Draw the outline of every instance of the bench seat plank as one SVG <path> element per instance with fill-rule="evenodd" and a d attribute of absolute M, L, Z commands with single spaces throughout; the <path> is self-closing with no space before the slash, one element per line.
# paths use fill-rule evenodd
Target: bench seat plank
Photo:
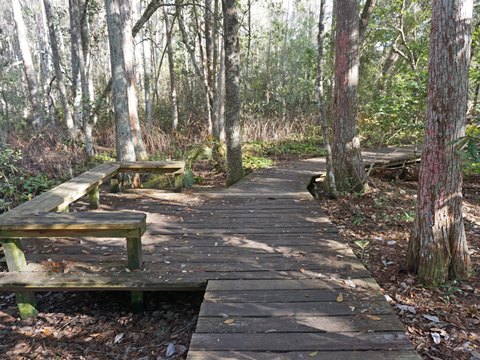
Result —
<path fill-rule="evenodd" d="M 35 272 L 24 271 L 16 272 L 0 273 L 0 288 L 4 291 L 80 291 L 106 290 L 117 291 L 117 290 L 132 291 L 138 290 L 159 291 L 169 291 L 173 290 L 186 291 L 193 291 L 204 290 L 206 286 L 206 280 L 193 280 L 190 282 L 183 282 L 167 281 L 153 277 L 148 273 L 138 272 L 140 271 L 101 274 L 89 274 L 85 273 L 77 274 L 49 272 Z"/>
<path fill-rule="evenodd" d="M 142 236 L 146 229 L 146 214 L 137 212 L 86 212 L 84 213 L 41 213 L 29 216 L 25 215 L 18 215 L 0 218 L 0 238 L 46 237 L 90 236 L 95 237 L 138 237 Z"/>
<path fill-rule="evenodd" d="M 185 166 L 185 162 L 181 161 L 138 161 L 134 162 L 122 162 L 120 165 L 120 172 L 144 172 L 167 173 L 173 173 L 178 171 L 183 172 Z"/>
<path fill-rule="evenodd" d="M 118 174 L 120 167 L 119 163 L 104 163 L 50 190 L 35 197 L 31 200 L 22 204 L 2 215 L 2 218 L 12 216 L 18 214 L 53 211 L 66 206 L 80 198 L 96 187 Z"/>

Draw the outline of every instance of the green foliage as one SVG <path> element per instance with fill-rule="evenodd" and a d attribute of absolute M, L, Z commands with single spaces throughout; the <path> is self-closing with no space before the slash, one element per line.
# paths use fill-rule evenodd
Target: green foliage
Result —
<path fill-rule="evenodd" d="M 470 174 L 480 174 L 480 126 L 475 124 L 468 126 L 466 132 L 466 136 L 458 140 L 456 143 L 457 148 L 460 155 L 462 157 L 464 168 L 465 173 Z"/>
<path fill-rule="evenodd" d="M 32 174 L 21 168 L 20 163 L 22 159 L 22 155 L 20 151 L 16 151 L 6 146 L 0 147 L 0 213 L 5 211 L 17 205 L 22 202 L 30 200 L 35 196 L 49 189 L 57 183 L 51 180 L 44 174 Z"/>
<path fill-rule="evenodd" d="M 243 167 L 246 173 L 250 172 L 257 169 L 265 168 L 269 167 L 273 165 L 273 161 L 270 159 L 265 157 L 261 157 L 250 155 L 243 154 L 242 159 Z"/>

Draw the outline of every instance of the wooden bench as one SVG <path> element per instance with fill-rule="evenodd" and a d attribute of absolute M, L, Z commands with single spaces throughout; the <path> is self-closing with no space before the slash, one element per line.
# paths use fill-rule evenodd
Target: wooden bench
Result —
<path fill-rule="evenodd" d="M 182 188 L 183 178 L 185 170 L 185 161 L 139 161 L 135 162 L 124 162 L 120 163 L 119 173 L 144 173 L 167 174 L 174 174 L 174 190 L 177 192 L 181 192 Z M 112 181 L 112 188 L 118 187 L 118 181 L 116 184 L 114 178 Z"/>
<path fill-rule="evenodd" d="M 54 188 L 35 197 L 31 200 L 22 204 L 2 215 L 2 218 L 20 214 L 26 214 L 38 212 L 62 211 L 68 211 L 69 205 L 87 194 L 90 196 L 90 208 L 98 208 L 99 204 L 99 187 L 102 183 L 107 181 L 118 174 L 120 167 L 119 163 L 104 163 Z"/>
<path fill-rule="evenodd" d="M 35 273 L 22 273 L 27 268 L 27 262 L 19 238 L 27 238 L 33 242 L 35 238 L 84 237 L 125 237 L 127 242 L 127 267 L 131 270 L 141 269 L 142 263 L 142 256 L 141 237 L 146 229 L 146 214 L 135 212 L 90 213 L 43 213 L 24 215 L 14 215 L 6 217 L 0 217 L 0 238 L 4 251 L 9 272 L 5 276 L 13 275 L 16 283 L 16 293 L 19 312 L 22 319 L 34 316 L 38 313 L 34 293 L 28 290 L 30 284 Z M 134 310 L 139 311 L 143 306 L 143 291 L 132 291 L 132 302 Z M 60 276 L 55 286 L 68 291 L 68 287 Z M 18 283 L 23 283 L 25 291 L 18 291 L 23 289 Z"/>

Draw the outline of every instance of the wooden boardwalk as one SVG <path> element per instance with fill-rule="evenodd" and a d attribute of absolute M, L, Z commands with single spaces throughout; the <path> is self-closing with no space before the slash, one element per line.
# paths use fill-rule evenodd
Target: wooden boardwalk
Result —
<path fill-rule="evenodd" d="M 308 182 L 323 166 L 322 159 L 295 162 L 281 167 L 259 171 L 227 190 L 203 192 L 199 194 L 177 194 L 148 190 L 136 190 L 130 193 L 106 195 L 101 211 L 116 209 L 135 210 L 147 213 L 147 231 L 142 240 L 144 245 L 144 269 L 138 273 L 125 271 L 125 242 L 118 239 L 104 240 L 92 239 L 36 242 L 29 248 L 30 270 L 49 271 L 44 275 L 36 274 L 39 289 L 59 272 L 82 290 L 103 288 L 131 290 L 141 287 L 147 290 L 206 290 L 197 325 L 190 347 L 188 360 L 209 359 L 420 359 L 403 332 L 403 327 L 382 295 L 380 289 L 306 189 Z M 122 280 L 130 275 L 130 283 L 101 283 L 112 272 L 122 273 Z"/>

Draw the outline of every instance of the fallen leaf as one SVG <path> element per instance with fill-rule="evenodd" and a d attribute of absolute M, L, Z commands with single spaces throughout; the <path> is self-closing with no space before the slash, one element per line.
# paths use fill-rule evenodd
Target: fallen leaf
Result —
<path fill-rule="evenodd" d="M 440 322 L 439 318 L 437 316 L 425 314 L 424 313 L 423 317 L 431 321 L 436 323 Z"/>
<path fill-rule="evenodd" d="M 122 340 L 124 336 L 124 333 L 120 333 L 116 335 L 114 340 L 114 344 L 116 344 Z"/>
<path fill-rule="evenodd" d="M 431 336 L 435 344 L 439 344 L 441 342 L 441 338 L 440 334 L 436 333 L 431 333 Z"/>
<path fill-rule="evenodd" d="M 236 321 L 233 319 L 228 319 L 224 321 L 225 324 L 230 325 L 234 323 Z"/>
<path fill-rule="evenodd" d="M 336 300 L 338 303 L 342 303 L 343 301 L 343 297 L 342 293 L 339 293 L 339 294 L 336 299 Z"/>
<path fill-rule="evenodd" d="M 169 343 L 166 350 L 166 357 L 169 357 L 175 354 L 176 352 L 175 344 L 171 343 Z"/>
<path fill-rule="evenodd" d="M 396 304 L 395 307 L 399 308 L 402 312 L 407 311 L 413 314 L 416 314 L 416 311 L 414 307 L 412 306 L 404 305 L 400 304 Z"/>
<path fill-rule="evenodd" d="M 314 357 L 318 355 L 318 351 L 316 351 L 309 353 L 308 357 L 309 356 L 310 357 Z"/>
<path fill-rule="evenodd" d="M 378 316 L 366 314 L 368 315 L 365 316 L 372 320 L 376 321 L 380 321 L 382 319 Z"/>

